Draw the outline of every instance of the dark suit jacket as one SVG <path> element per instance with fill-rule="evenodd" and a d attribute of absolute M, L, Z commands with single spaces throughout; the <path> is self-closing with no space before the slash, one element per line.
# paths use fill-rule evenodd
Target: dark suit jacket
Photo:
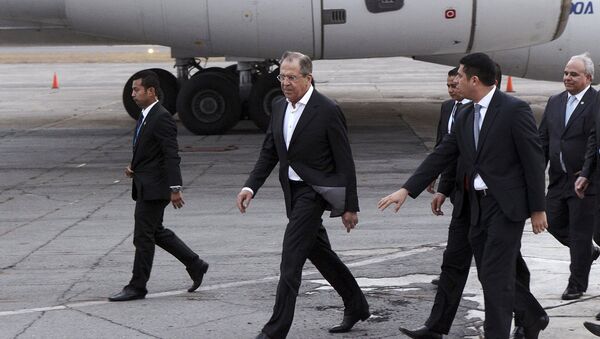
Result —
<path fill-rule="evenodd" d="M 550 97 L 547 103 L 539 129 L 540 136 L 545 157 L 545 164 L 550 163 L 549 170 L 549 191 L 554 189 L 564 174 L 560 161 L 561 150 L 568 177 L 574 182 L 577 176 L 582 169 L 584 163 L 587 144 L 591 130 L 594 124 L 597 111 L 596 99 L 597 91 L 591 87 L 586 92 L 572 114 L 565 127 L 565 112 L 568 95 L 566 91 Z M 567 190 L 574 195 L 573 184 Z M 594 190 L 590 187 L 586 192 L 593 195 Z"/>
<path fill-rule="evenodd" d="M 436 139 L 436 147 L 440 144 L 443 138 L 448 132 L 448 123 L 451 116 L 452 110 L 454 106 L 455 100 L 451 99 L 445 101 L 441 104 L 440 115 L 437 128 Z"/>
<path fill-rule="evenodd" d="M 600 146 L 600 94 L 597 94 L 595 101 L 596 106 L 595 113 L 595 120 L 591 130 L 586 148 L 585 160 L 582 169 L 581 176 L 589 179 L 590 183 L 597 181 L 600 170 L 597 166 L 600 166 L 600 161 L 598 161 Z M 600 195 L 600 186 L 596 182 L 595 186 L 597 195 Z"/>
<path fill-rule="evenodd" d="M 468 190 L 474 190 L 473 184 L 476 172 L 481 176 L 506 217 L 516 222 L 528 219 L 533 211 L 545 211 L 545 196 L 544 191 L 545 179 L 543 153 L 533 114 L 528 104 L 523 101 L 496 90 L 490 103 L 480 132 L 478 149 L 475 149 L 473 131 L 473 103 L 468 104 L 455 120 L 453 132 L 444 137 L 443 141 L 424 161 L 404 185 L 413 198 L 419 195 L 435 177 L 441 173 L 451 161 L 458 158 L 458 165 L 465 174 L 462 180 L 468 182 Z M 457 195 L 454 211 L 459 215 L 457 205 L 462 204 L 463 195 Z M 476 222 L 477 216 L 472 214 L 471 223 Z M 455 185 L 464 185 L 459 178 Z"/>
<path fill-rule="evenodd" d="M 450 198 L 451 202 L 455 205 L 455 194 L 463 194 L 463 185 L 456 186 L 455 181 L 456 175 L 464 175 L 463 171 L 459 168 L 457 168 L 457 161 L 453 161 L 442 173 L 438 185 L 437 191 Z M 455 101 L 456 100 L 451 99 L 443 102 L 441 106 L 440 117 L 438 122 L 436 142 L 436 147 L 440 144 L 443 139 L 448 133 L 448 123 L 451 116 Z M 459 107 L 455 113 L 455 119 L 462 112 L 466 105 L 464 104 Z M 456 206 L 458 211 L 462 211 L 462 206 Z"/>
<path fill-rule="evenodd" d="M 134 172 L 133 178 L 132 195 L 133 200 L 170 200 L 170 186 L 182 186 L 182 179 L 180 171 L 180 158 L 178 154 L 177 129 L 175 121 L 171 114 L 158 102 L 150 111 L 144 121 L 134 148 L 131 168 Z"/>
<path fill-rule="evenodd" d="M 291 212 L 291 197 L 288 174 L 288 169 L 290 165 L 299 176 L 325 198 L 329 205 L 332 217 L 338 216 L 347 211 L 357 212 L 359 208 L 357 194 L 355 168 L 347 134 L 345 119 L 342 112 L 336 103 L 314 90 L 296 126 L 290 142 L 289 149 L 286 149 L 283 131 L 284 117 L 287 105 L 287 100 L 283 99 L 274 104 L 272 112 L 270 125 L 267 131 L 259 157 L 254 168 L 245 184 L 256 194 L 277 163 L 279 163 L 279 179 L 283 189 L 288 217 Z"/>

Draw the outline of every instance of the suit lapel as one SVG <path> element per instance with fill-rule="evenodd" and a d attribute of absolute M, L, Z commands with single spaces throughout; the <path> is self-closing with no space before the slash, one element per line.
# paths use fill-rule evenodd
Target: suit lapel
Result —
<path fill-rule="evenodd" d="M 564 134 L 565 126 L 565 116 L 566 106 L 568 95 L 569 94 L 565 91 L 560 95 L 559 99 L 558 108 L 556 109 L 556 113 L 558 116 L 556 117 L 559 124 L 560 129 Z"/>
<path fill-rule="evenodd" d="M 292 147 L 293 144 L 298 137 L 302 131 L 314 117 L 316 114 L 319 101 L 318 99 L 319 93 L 315 90 L 314 90 L 306 106 L 303 111 L 301 116 L 296 126 L 292 135 L 288 149 Z"/>
<path fill-rule="evenodd" d="M 136 152 L 140 145 L 140 141 L 142 138 L 146 129 L 147 124 L 154 118 L 156 114 L 152 114 L 159 109 L 159 107 L 160 103 L 156 103 L 148 113 L 143 122 L 138 135 L 136 139 L 136 142 L 134 146 L 134 157 Z"/>
<path fill-rule="evenodd" d="M 273 120 L 274 126 L 272 126 L 272 131 L 273 135 L 276 140 L 274 140 L 282 145 L 285 150 L 285 141 L 283 132 L 284 126 L 283 127 L 284 122 L 284 118 L 287 106 L 287 101 L 284 99 L 276 103 L 276 105 L 273 109 L 273 114 L 276 114 Z"/>
<path fill-rule="evenodd" d="M 465 130 L 467 138 L 468 149 L 472 155 L 476 154 L 475 144 L 473 131 L 474 123 L 474 106 L 473 102 L 470 102 L 468 107 L 465 107 L 462 111 L 461 115 L 463 114 L 467 114 L 465 121 L 466 121 L 466 125 Z"/>
<path fill-rule="evenodd" d="M 582 115 L 586 109 L 591 103 L 592 99 L 591 88 L 592 90 L 591 86 L 586 92 L 579 103 L 576 107 L 572 114 L 563 131 L 563 134 L 567 131 L 572 124 L 572 122 Z M 565 104 L 564 106 L 566 111 L 566 98 L 565 100 Z M 562 114 L 563 118 L 563 122 L 564 120 L 564 114 Z"/>
<path fill-rule="evenodd" d="M 477 147 L 477 155 L 479 154 L 485 142 L 486 138 L 493 123 L 500 110 L 499 108 L 501 101 L 501 94 L 497 88 L 487 109 L 479 135 L 479 141 Z"/>

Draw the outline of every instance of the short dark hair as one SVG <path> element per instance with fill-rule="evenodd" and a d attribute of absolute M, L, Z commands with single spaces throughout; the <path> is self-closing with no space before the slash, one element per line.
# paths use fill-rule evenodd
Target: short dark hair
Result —
<path fill-rule="evenodd" d="M 148 70 L 144 70 L 136 73 L 132 76 L 132 81 L 136 80 L 141 79 L 141 84 L 144 89 L 154 88 L 157 95 L 160 91 L 160 82 L 158 77 L 156 73 L 152 71 Z"/>
<path fill-rule="evenodd" d="M 502 78 L 502 74 L 501 67 L 497 62 L 495 62 L 496 80 L 496 85 L 499 89 L 501 86 Z"/>
<path fill-rule="evenodd" d="M 455 67 L 450 70 L 449 70 L 447 74 L 448 74 L 448 77 L 455 76 L 458 74 L 458 70 L 459 68 L 457 67 Z"/>
<path fill-rule="evenodd" d="M 487 54 L 483 53 L 472 53 L 461 58 L 460 63 L 463 67 L 463 69 L 469 79 L 474 76 L 477 76 L 482 83 L 487 86 L 491 86 L 495 84 L 496 78 L 496 67 L 495 63 Z"/>

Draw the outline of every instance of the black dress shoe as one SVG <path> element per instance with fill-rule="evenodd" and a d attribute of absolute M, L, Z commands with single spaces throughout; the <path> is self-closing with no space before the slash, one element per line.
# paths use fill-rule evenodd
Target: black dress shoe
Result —
<path fill-rule="evenodd" d="M 597 336 L 600 336 L 600 325 L 595 324 L 588 322 L 584 322 L 584 327 L 590 331 L 593 334 Z"/>
<path fill-rule="evenodd" d="M 525 339 L 525 331 L 524 327 L 520 326 L 516 326 L 514 329 L 512 338 L 515 339 Z"/>
<path fill-rule="evenodd" d="M 431 284 L 438 286 L 439 284 L 440 278 L 438 277 L 439 278 L 432 279 Z"/>
<path fill-rule="evenodd" d="M 125 286 L 122 291 L 108 298 L 108 300 L 113 302 L 122 301 L 127 301 L 139 299 L 144 299 L 146 294 L 146 292 L 145 291 L 141 291 L 132 287 L 128 286 Z"/>
<path fill-rule="evenodd" d="M 406 335 L 411 338 L 418 339 L 440 339 L 442 338 L 442 334 L 435 332 L 431 331 L 431 330 L 424 326 L 414 330 L 412 330 L 400 327 L 400 331 Z"/>
<path fill-rule="evenodd" d="M 561 300 L 572 300 L 579 299 L 583 294 L 583 292 L 574 287 L 568 286 L 563 293 L 561 298 L 563 299 Z"/>
<path fill-rule="evenodd" d="M 600 313 L 599 313 L 597 314 L 596 314 L 595 318 L 597 319 L 595 320 L 600 320 Z"/>
<path fill-rule="evenodd" d="M 254 339 L 271 339 L 271 337 L 266 334 L 267 333 L 262 332 Z"/>
<path fill-rule="evenodd" d="M 542 316 L 532 325 L 527 327 L 524 327 L 525 338 L 528 339 L 538 339 L 539 333 L 547 327 L 549 323 L 549 318 L 547 314 Z"/>
<path fill-rule="evenodd" d="M 209 264 L 203 261 L 199 264 L 192 268 L 186 268 L 189 274 L 193 281 L 193 283 L 191 287 L 186 291 L 190 292 L 193 292 L 200 287 L 201 284 L 203 280 L 203 278 L 209 267 Z"/>
<path fill-rule="evenodd" d="M 341 323 L 329 329 L 329 333 L 342 333 L 349 332 L 358 321 L 363 321 L 369 318 L 371 314 L 367 311 L 357 315 L 352 314 L 350 315 L 344 315 L 343 319 Z"/>

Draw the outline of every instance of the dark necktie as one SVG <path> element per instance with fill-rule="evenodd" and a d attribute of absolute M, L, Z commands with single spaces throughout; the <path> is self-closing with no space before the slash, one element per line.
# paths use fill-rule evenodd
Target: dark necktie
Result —
<path fill-rule="evenodd" d="M 451 116 L 452 124 L 454 124 L 455 117 L 456 113 L 460 108 L 462 104 L 461 102 L 455 102 L 455 104 L 452 111 Z"/>
<path fill-rule="evenodd" d="M 142 123 L 144 119 L 144 116 L 141 112 L 140 115 L 137 121 L 134 135 L 133 142 L 134 147 L 135 145 L 140 132 L 142 125 Z"/>
<path fill-rule="evenodd" d="M 480 129 L 480 121 L 481 117 L 480 110 L 482 106 L 478 104 L 474 104 L 474 123 L 473 127 L 475 146 L 476 151 L 477 149 L 478 144 Z"/>

